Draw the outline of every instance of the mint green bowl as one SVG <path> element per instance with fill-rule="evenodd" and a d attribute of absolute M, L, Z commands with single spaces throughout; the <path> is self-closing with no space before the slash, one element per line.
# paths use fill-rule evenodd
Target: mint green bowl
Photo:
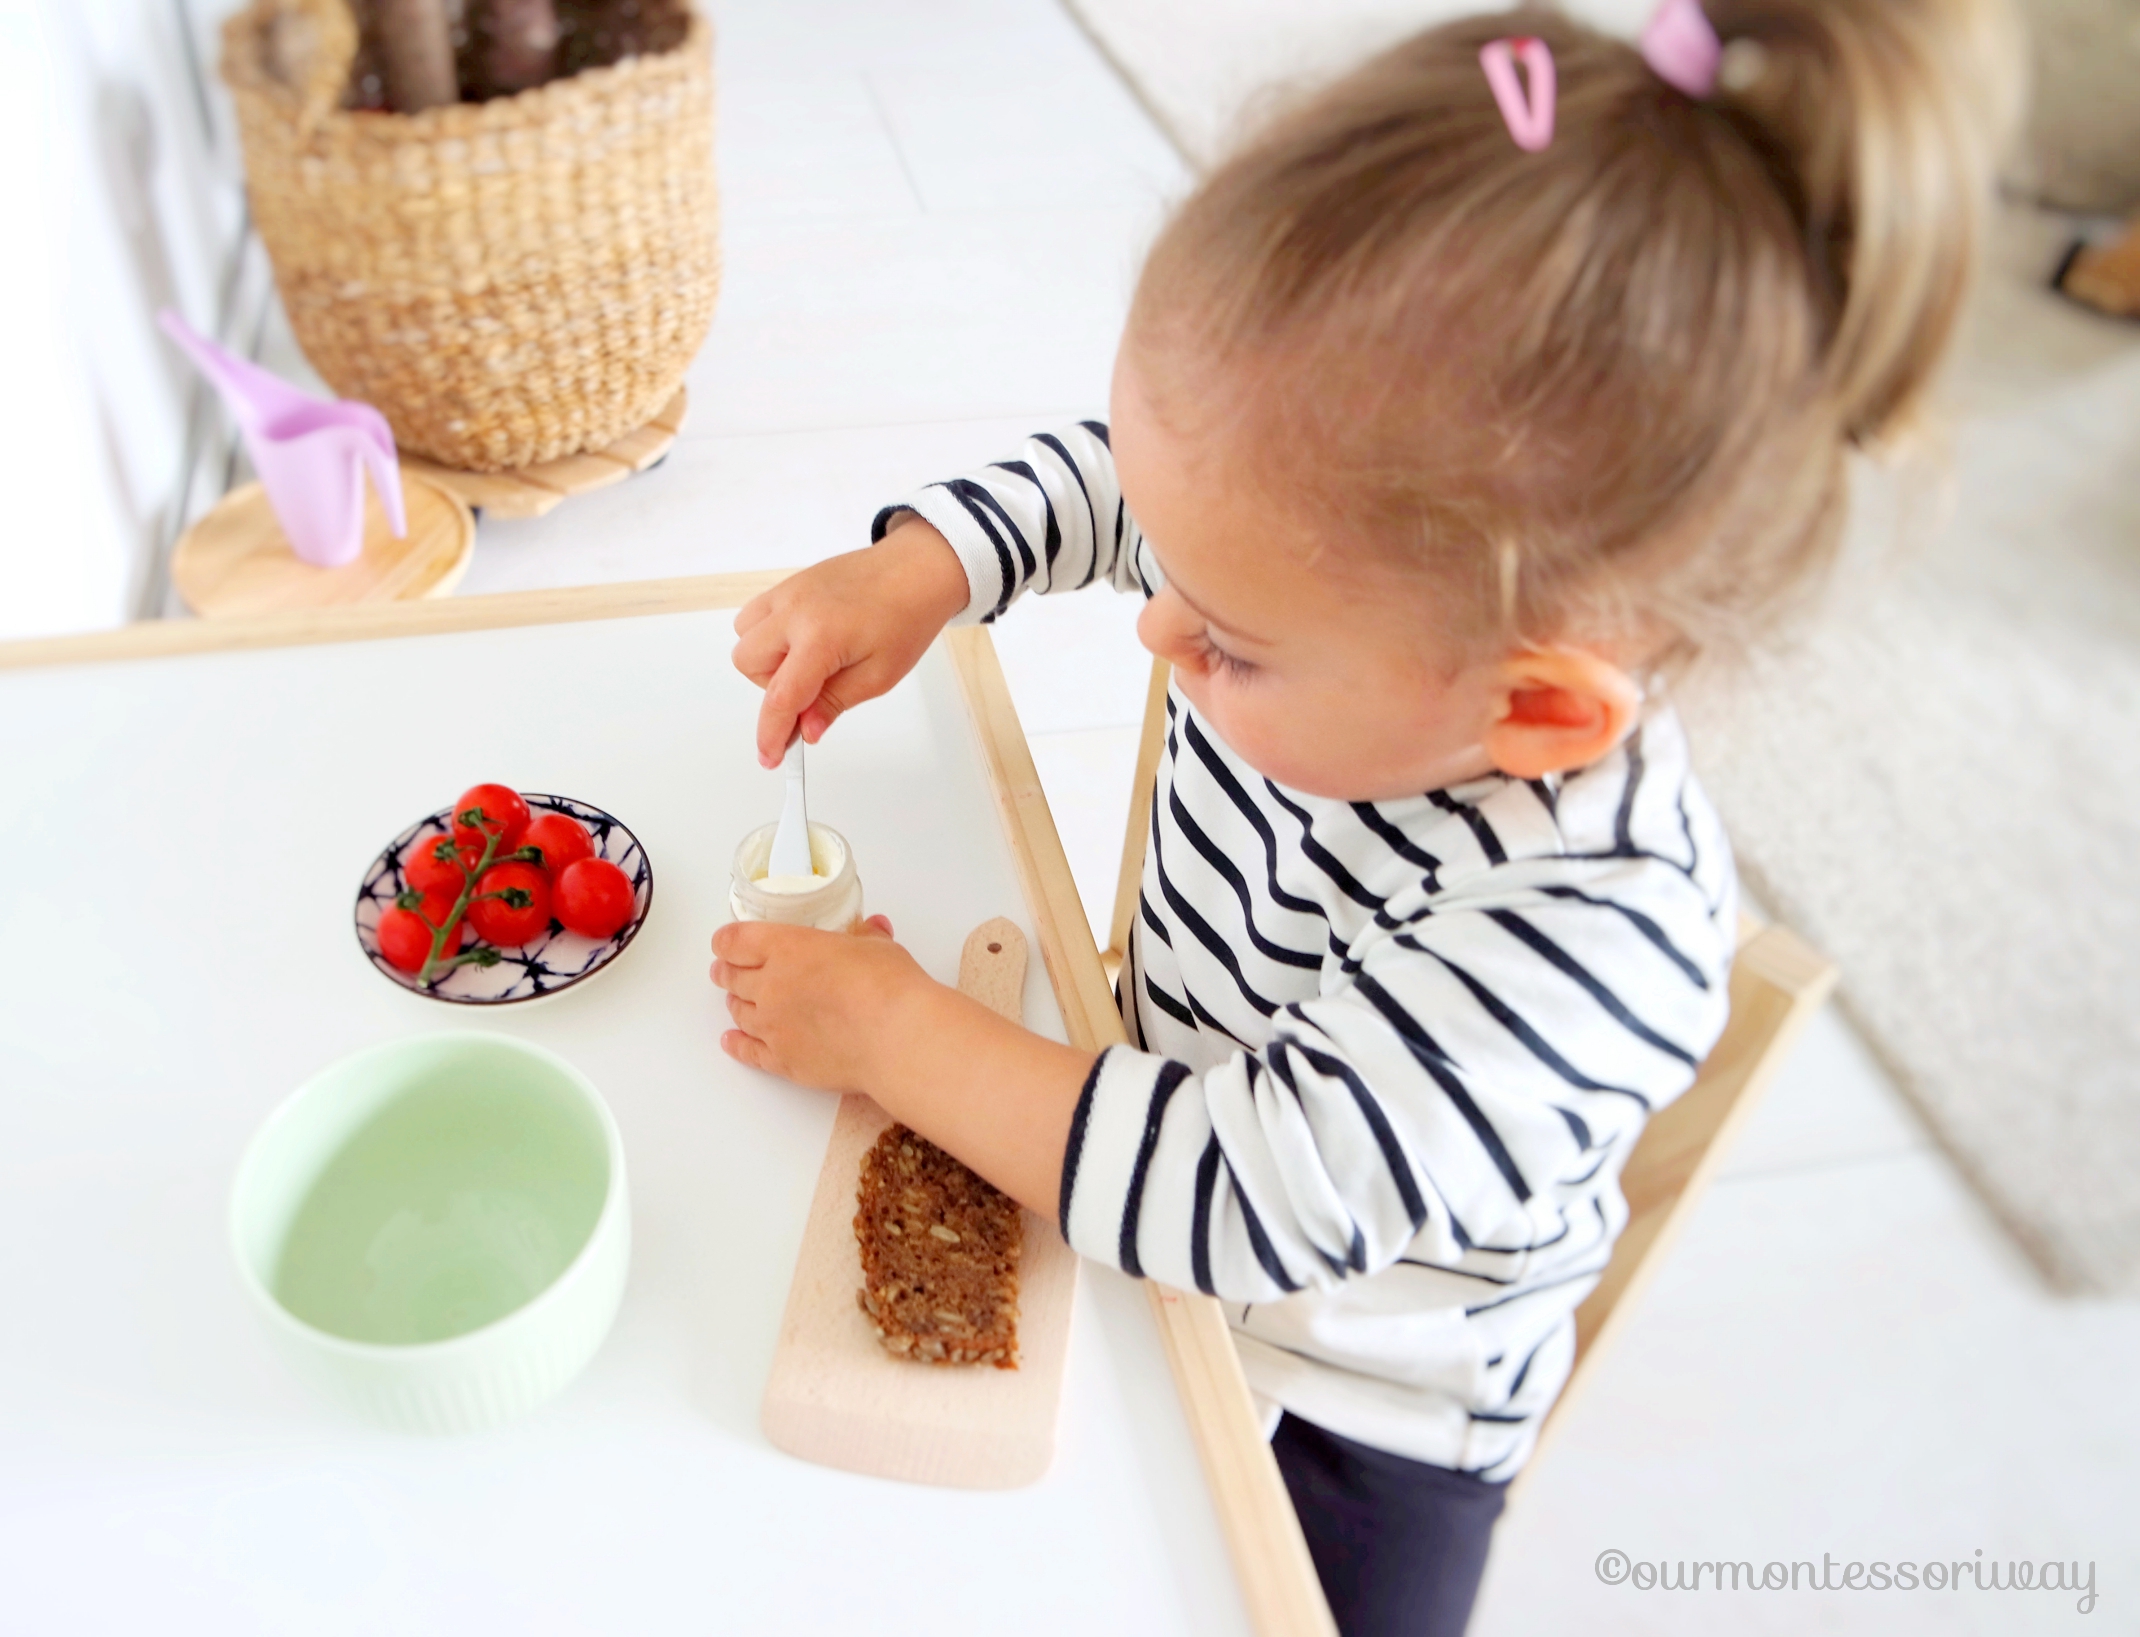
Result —
<path fill-rule="evenodd" d="M 391 1042 L 348 1056 L 312 1077 L 278 1109 L 248 1147 L 234 1185 L 229 1229 L 242 1282 L 286 1361 L 303 1379 L 362 1416 L 403 1430 L 440 1433 L 476 1431 L 523 1415 L 568 1386 L 600 1348 L 622 1299 L 629 1259 L 629 1213 L 622 1143 L 613 1117 L 589 1080 L 555 1053 L 503 1034 L 453 1031 Z"/>

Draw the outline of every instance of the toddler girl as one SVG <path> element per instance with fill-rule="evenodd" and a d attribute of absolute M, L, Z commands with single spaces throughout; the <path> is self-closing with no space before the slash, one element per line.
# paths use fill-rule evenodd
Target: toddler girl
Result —
<path fill-rule="evenodd" d="M 1916 402 L 1956 320 L 1987 164 L 1979 15 L 1962 0 L 1709 0 L 1675 0 L 1635 49 L 1543 12 L 1469 19 L 1412 38 L 1277 121 L 1204 182 L 1164 230 L 1143 271 L 1115 371 L 1111 418 L 1034 437 L 1010 458 L 887 507 L 868 548 L 800 573 L 740 612 L 735 664 L 766 688 L 757 746 L 766 761 L 897 682 L 946 622 L 995 619 L 1020 595 L 1106 584 L 1144 596 L 1139 637 L 1174 668 L 1136 935 L 1118 989 L 1131 1046 L 1093 1055 L 1031 1035 L 928 978 L 880 926 L 864 938 L 737 923 L 714 937 L 736 1058 L 810 1085 L 863 1092 L 1033 1209 L 1054 1217 L 1079 1253 L 1223 1300 L 1339 1625 L 1347 1634 L 1460 1632 L 1475 1594 L 1494 1517 L 1572 1363 L 1574 1309 L 1599 1278 L 1627 1212 L 1616 1180 L 1650 1113 L 1684 1091 L 1724 1024 L 1736 913 L 1730 852 L 1662 689 L 1700 651 L 1742 643 L 1826 562 L 1843 516 L 1846 448 L 1881 438 Z"/>

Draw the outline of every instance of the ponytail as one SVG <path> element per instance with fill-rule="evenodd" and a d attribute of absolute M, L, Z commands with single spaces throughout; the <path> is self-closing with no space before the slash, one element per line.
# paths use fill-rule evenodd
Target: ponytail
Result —
<path fill-rule="evenodd" d="M 2020 43 L 2010 12 L 1992 0 L 1709 0 L 1706 10 L 1726 47 L 1726 73 L 1717 95 L 1727 111 L 1751 122 L 1754 140 L 1772 146 L 1780 162 L 1779 177 L 1803 223 L 1817 299 L 1831 309 L 1821 368 L 1824 393 L 1848 442 L 1878 444 L 1908 422 L 1945 351 L 1966 297 L 1997 157 L 2018 116 Z"/>

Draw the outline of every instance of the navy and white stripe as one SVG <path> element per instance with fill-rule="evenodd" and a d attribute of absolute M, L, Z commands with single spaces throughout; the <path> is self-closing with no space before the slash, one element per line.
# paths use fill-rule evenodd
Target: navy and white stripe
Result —
<path fill-rule="evenodd" d="M 1681 1093 L 1722 1029 L 1736 918 L 1734 872 L 1719 821 L 1693 778 L 1677 716 L 1657 708 L 1616 752 L 1586 770 L 1538 782 L 1496 777 L 1396 801 L 1345 803 L 1285 789 L 1255 773 L 1175 691 L 1158 780 L 1136 933 L 1119 992 L 1131 1046 L 1104 1053 L 1077 1108 L 1062 1183 L 1063 1231 L 1080 1253 L 1228 1301 L 1250 1382 L 1265 1399 L 1344 1436 L 1418 1460 L 1505 1479 L 1521 1466 L 1573 1360 L 1573 1310 L 1594 1285 L 1627 1214 L 1617 1177 L 1649 1113 Z M 1149 594 L 1160 574 L 1118 493 L 1105 426 L 1091 423 L 1029 441 L 1016 457 L 888 507 L 919 512 L 954 544 L 971 581 L 967 620 L 994 619 L 1020 594 L 1106 583 Z"/>

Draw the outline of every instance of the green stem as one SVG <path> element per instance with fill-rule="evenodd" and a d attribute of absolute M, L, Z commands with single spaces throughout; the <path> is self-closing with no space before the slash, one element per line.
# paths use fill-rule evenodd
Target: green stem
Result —
<path fill-rule="evenodd" d="M 500 958 L 496 950 L 488 946 L 483 946 L 437 962 L 438 968 L 441 974 L 462 965 L 471 964 L 486 967 L 498 964 Z"/>
<path fill-rule="evenodd" d="M 433 927 L 432 948 L 418 974 L 419 985 L 429 985 L 436 967 L 440 974 L 473 958 L 469 956 L 444 957 L 444 941 L 448 930 L 458 928 L 475 894 L 476 883 L 491 866 L 502 836 L 502 828 L 498 832 L 484 830 L 485 844 L 479 863 L 469 872 L 454 906 L 443 926 L 425 922 Z M 452 821 L 459 816 L 454 814 L 449 820 L 447 839 L 451 839 Z"/>

